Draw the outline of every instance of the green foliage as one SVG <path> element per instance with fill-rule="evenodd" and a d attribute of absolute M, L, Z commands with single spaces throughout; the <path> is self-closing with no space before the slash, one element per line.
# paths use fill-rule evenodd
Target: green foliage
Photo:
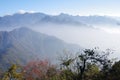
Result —
<path fill-rule="evenodd" d="M 84 53 L 78 53 L 78 55 L 70 57 L 67 53 L 67 56 L 64 55 L 64 56 L 61 60 L 60 66 L 56 67 L 55 65 L 49 64 L 51 63 L 47 60 L 38 60 L 32 61 L 27 64 L 26 65 L 21 67 L 21 66 L 14 64 L 4 73 L 2 79 L 0 80 L 119 80 L 120 78 L 119 73 L 120 75 L 120 61 L 116 62 L 112 65 L 112 61 L 108 59 L 108 56 L 110 52 L 102 52 L 98 51 L 95 49 L 86 49 L 82 52 Z"/>
<path fill-rule="evenodd" d="M 87 70 L 86 69 L 84 79 L 87 80 L 94 80 L 94 78 L 96 78 L 99 73 L 100 72 L 99 67 L 94 64 L 93 65 L 89 64 Z"/>
<path fill-rule="evenodd" d="M 22 74 L 22 73 L 19 66 L 14 64 L 8 69 L 9 70 L 5 72 L 3 76 L 2 80 L 22 80 L 23 79 Z"/>
<path fill-rule="evenodd" d="M 110 80 L 119 80 L 120 78 L 120 61 L 117 62 L 116 61 L 109 72 L 109 74 Z"/>
<path fill-rule="evenodd" d="M 93 77 L 93 76 L 98 74 L 99 72 L 99 68 L 100 70 L 102 66 L 102 70 L 106 69 L 105 70 L 110 68 L 111 66 L 111 62 L 108 58 L 108 55 L 112 52 L 108 51 L 106 52 L 100 51 L 95 48 L 96 49 L 86 49 L 81 53 L 82 52 L 78 52 L 78 55 L 74 57 L 70 58 L 71 57 L 67 58 L 62 58 L 66 60 L 61 60 L 63 61 L 62 64 L 63 67 L 67 67 L 63 69 L 65 69 L 71 71 L 72 74 L 76 74 L 74 75 L 75 79 L 72 80 L 81 80 L 85 79 L 87 80 L 86 76 L 87 77 L 89 78 L 89 79 Z M 100 67 L 97 67 L 98 66 Z M 91 74 L 92 73 L 94 74 Z"/>

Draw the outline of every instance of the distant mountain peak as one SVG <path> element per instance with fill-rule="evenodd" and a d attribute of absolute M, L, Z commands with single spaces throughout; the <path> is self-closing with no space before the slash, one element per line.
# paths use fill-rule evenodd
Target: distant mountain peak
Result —
<path fill-rule="evenodd" d="M 69 14 L 65 13 L 61 13 L 58 15 L 63 16 L 69 16 Z"/>

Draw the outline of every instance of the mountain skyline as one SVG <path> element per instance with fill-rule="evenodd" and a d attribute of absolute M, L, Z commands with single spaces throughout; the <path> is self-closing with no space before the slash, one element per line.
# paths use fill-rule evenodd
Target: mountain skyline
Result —
<path fill-rule="evenodd" d="M 120 64 L 120 9 L 119 11 L 120 5 L 120 0 L 0 0 L 0 79 L 5 80 L 19 80 L 17 79 L 24 80 L 89 80 L 87 79 L 94 80 L 119 80 L 120 68 L 119 70 Z"/>
<path fill-rule="evenodd" d="M 102 50 L 107 49 L 113 49 L 115 52 L 117 57 L 120 57 L 118 53 L 119 53 L 120 49 L 119 43 L 120 37 L 119 38 L 120 30 L 120 19 L 119 17 L 103 16 L 77 16 L 61 13 L 63 14 L 55 15 L 51 15 L 43 13 L 16 13 L 12 15 L 7 15 L 3 17 L 0 17 L 0 31 L 10 31 L 16 28 L 23 27 L 27 27 L 32 29 L 38 32 L 46 34 L 52 36 L 54 36 L 64 41 L 69 43 L 76 44 L 85 48 L 87 48 L 100 47 Z M 113 43 L 115 44 L 110 44 Z"/>
<path fill-rule="evenodd" d="M 43 13 L 26 13 L 22 14 L 18 13 L 16 13 L 12 15 L 3 16 L 5 17 L 0 17 L 0 28 L 1 32 L 2 30 L 6 31 L 7 30 L 11 30 L 15 28 L 24 27 L 32 28 L 33 30 L 44 33 L 45 34 L 57 37 L 67 42 L 75 44 L 79 44 L 79 45 L 87 48 L 91 48 L 97 46 L 98 46 L 104 49 L 109 48 L 116 48 L 116 45 L 118 45 L 119 36 L 118 38 L 118 36 L 120 33 L 120 27 L 119 29 L 120 20 L 109 16 L 75 16 L 67 14 L 62 14 L 64 13 L 57 15 L 51 15 Z M 113 41 L 117 42 L 117 44 L 111 44 L 109 44 L 113 42 Z M 89 40 L 89 41 L 86 40 L 90 39 Z"/>
<path fill-rule="evenodd" d="M 68 14 L 60 13 L 62 14 L 57 15 L 53 15 L 42 13 L 38 12 L 40 13 L 32 13 L 27 12 L 23 13 L 15 13 L 12 15 L 8 15 L 1 17 L 0 18 L 0 25 L 1 23 L 0 27 L 4 26 L 5 23 L 5 27 L 7 27 L 6 23 L 7 23 L 9 27 L 13 27 L 12 25 L 16 26 L 20 26 L 21 27 L 20 25 L 23 24 L 22 26 L 27 26 L 43 24 L 45 23 L 45 24 L 47 23 L 60 24 L 58 25 L 65 24 L 75 25 L 78 26 L 76 25 L 81 26 L 89 26 L 87 27 L 93 26 L 97 24 L 98 25 L 102 25 L 104 26 L 113 24 L 114 25 L 119 25 L 120 23 L 120 19 L 119 17 L 103 16 L 96 15 L 90 16 L 80 16 L 76 15 L 76 16 Z M 19 24 L 19 25 L 15 25 L 18 24 Z M 23 25 L 26 24 L 28 25 Z"/>

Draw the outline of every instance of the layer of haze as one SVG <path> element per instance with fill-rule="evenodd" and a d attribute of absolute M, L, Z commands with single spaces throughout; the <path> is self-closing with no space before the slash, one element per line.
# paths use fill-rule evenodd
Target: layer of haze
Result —
<path fill-rule="evenodd" d="M 114 53 L 112 57 L 115 56 L 113 57 L 118 57 L 120 59 L 119 53 L 120 51 L 120 30 L 119 26 L 113 26 L 115 27 L 109 26 L 96 26 L 92 27 L 76 26 L 64 25 L 60 25 L 46 24 L 48 25 L 43 25 L 36 27 L 34 25 L 34 28 L 32 27 L 33 30 L 43 33 L 54 36 L 56 36 L 56 37 L 61 39 L 68 43 L 78 44 L 79 45 L 84 48 L 91 48 L 98 47 L 103 50 L 107 49 L 111 49 L 114 50 Z M 12 28 L 0 28 L 1 31 L 6 30 L 4 31 L 9 30 L 7 31 L 14 29 Z"/>
<path fill-rule="evenodd" d="M 108 49 L 109 49 L 113 50 L 115 54 L 112 55 L 115 57 L 116 57 L 120 58 L 119 54 L 118 54 L 120 51 L 120 28 L 106 27 L 102 27 L 104 26 L 100 27 L 100 26 L 95 28 L 82 27 L 70 26 L 69 27 L 67 26 L 53 25 L 49 26 L 51 25 L 47 26 L 46 25 L 38 28 L 35 28 L 33 29 L 43 33 L 50 35 L 55 36 L 69 43 L 79 44 L 81 46 L 85 48 L 91 48 L 98 47 L 103 50 Z"/>

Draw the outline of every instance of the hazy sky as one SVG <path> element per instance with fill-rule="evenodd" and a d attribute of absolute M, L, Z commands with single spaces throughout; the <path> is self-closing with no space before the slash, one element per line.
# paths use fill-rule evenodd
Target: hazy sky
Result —
<path fill-rule="evenodd" d="M 0 0 L 0 16 L 6 15 L 7 14 L 11 14 L 17 12 L 17 11 L 24 12 L 23 10 L 28 11 L 32 11 L 41 12 L 49 14 L 58 14 L 62 12 L 64 13 L 68 13 L 74 15 L 107 15 L 116 16 L 120 16 L 120 9 L 119 11 L 120 5 L 120 0 Z"/>

